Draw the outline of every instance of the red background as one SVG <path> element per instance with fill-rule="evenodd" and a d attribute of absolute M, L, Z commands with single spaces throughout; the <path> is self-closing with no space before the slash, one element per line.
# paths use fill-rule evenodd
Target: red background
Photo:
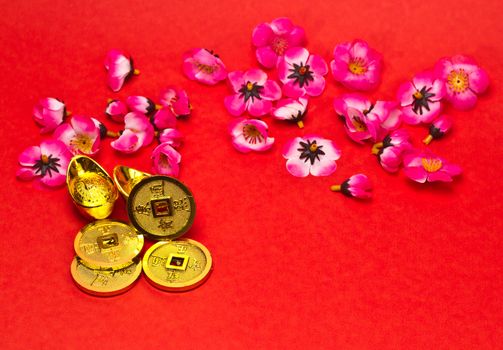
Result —
<path fill-rule="evenodd" d="M 503 52 L 500 1 L 312 1 L 208 1 L 2 1 L 0 48 L 2 125 L 0 155 L 2 161 L 0 285 L 0 332 L 3 349 L 54 348 L 175 348 L 180 349 L 211 348 L 466 349 L 494 349 L 502 346 L 502 210 L 501 88 Z M 186 89 L 194 107 L 192 118 L 177 125 L 186 136 L 180 178 L 192 189 L 198 206 L 195 224 L 186 236 L 207 245 L 215 261 L 213 274 L 201 288 L 181 294 L 165 293 L 154 288 L 143 278 L 127 293 L 110 299 L 87 296 L 74 286 L 69 272 L 75 234 L 87 221 L 77 213 L 65 188 L 40 191 L 35 184 L 15 180 L 18 153 L 43 139 L 30 114 L 38 98 L 52 96 L 62 98 L 73 113 L 99 117 L 112 131 L 121 129 L 103 115 L 107 98 L 141 94 L 156 99 L 161 88 L 170 83 Z M 464 174 L 451 184 L 417 185 L 400 174 L 388 174 L 379 166 L 368 145 L 360 147 L 349 140 L 332 108 L 332 99 L 345 91 L 327 74 L 327 87 L 322 96 L 311 100 L 304 130 L 266 118 L 276 142 L 270 153 L 242 155 L 232 148 L 226 129 L 232 117 L 225 110 L 222 99 L 230 92 L 224 83 L 210 88 L 184 78 L 181 68 L 181 53 L 193 47 L 214 48 L 232 72 L 258 66 L 251 45 L 251 32 L 257 24 L 285 15 L 306 29 L 309 50 L 329 60 L 335 44 L 361 37 L 384 55 L 383 82 L 371 98 L 393 99 L 400 83 L 432 65 L 441 57 L 460 53 L 472 55 L 490 74 L 491 88 L 471 112 L 448 110 L 455 119 L 453 132 L 428 148 L 463 167 Z M 307 133 L 318 133 L 335 141 L 343 152 L 336 172 L 328 177 L 295 178 L 286 171 L 280 149 L 288 139 Z M 106 51 L 116 47 L 131 52 L 141 73 L 116 94 L 107 89 L 103 61 Z M 360 171 L 368 175 L 374 185 L 374 198 L 366 203 L 329 192 L 329 187 Z M 152 146 L 131 157 L 116 154 L 105 140 L 96 159 L 110 172 L 117 163 L 149 171 Z M 409 128 L 418 147 L 427 131 L 425 127 Z M 123 199 L 119 200 L 111 218 L 126 220 Z"/>

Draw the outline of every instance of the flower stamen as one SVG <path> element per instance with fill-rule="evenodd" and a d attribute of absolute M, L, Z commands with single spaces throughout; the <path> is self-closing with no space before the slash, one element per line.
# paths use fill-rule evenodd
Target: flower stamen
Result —
<path fill-rule="evenodd" d="M 264 139 L 263 135 L 260 132 L 256 126 L 248 124 L 247 124 L 243 126 L 243 136 L 245 139 L 249 144 L 253 144 L 262 143 Z"/>
<path fill-rule="evenodd" d="M 456 93 L 461 93 L 468 89 L 469 87 L 469 79 L 468 74 L 463 70 L 465 69 L 460 69 L 458 70 L 452 70 L 449 74 L 447 78 L 448 85 L 450 89 L 454 91 Z"/>
<path fill-rule="evenodd" d="M 288 47 L 288 41 L 285 39 L 281 37 L 275 37 L 272 42 L 271 46 L 273 50 L 278 56 L 282 56 Z"/>
<path fill-rule="evenodd" d="M 348 67 L 349 71 L 356 75 L 361 75 L 367 72 L 367 68 L 365 60 L 359 57 L 355 57 L 349 62 Z"/>
<path fill-rule="evenodd" d="M 427 172 L 432 173 L 438 171 L 442 166 L 443 165 L 441 160 L 439 159 L 426 158 L 422 158 L 421 161 L 423 167 Z"/>

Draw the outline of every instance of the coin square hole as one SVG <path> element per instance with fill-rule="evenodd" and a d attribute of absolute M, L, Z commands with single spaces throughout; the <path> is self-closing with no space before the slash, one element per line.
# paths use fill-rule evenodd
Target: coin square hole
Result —
<path fill-rule="evenodd" d="M 170 254 L 169 259 L 168 257 L 166 268 L 171 269 L 181 270 L 185 270 L 187 266 L 188 260 L 188 256 L 180 254 Z"/>
<path fill-rule="evenodd" d="M 151 206 L 153 215 L 155 218 L 160 217 L 173 216 L 173 207 L 171 202 L 171 198 L 163 198 L 165 199 L 161 199 L 151 200 Z"/>
<path fill-rule="evenodd" d="M 97 238 L 97 242 L 100 249 L 106 249 L 114 247 L 119 245 L 119 241 L 118 236 L 116 233 L 113 233 L 109 234 L 103 235 Z"/>

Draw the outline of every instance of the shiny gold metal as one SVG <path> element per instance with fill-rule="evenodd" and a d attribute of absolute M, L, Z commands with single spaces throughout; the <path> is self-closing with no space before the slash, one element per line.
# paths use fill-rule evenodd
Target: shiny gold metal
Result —
<path fill-rule="evenodd" d="M 128 209 L 128 216 L 133 226 L 140 232 L 145 234 L 154 239 L 163 240 L 168 240 L 177 238 L 184 234 L 191 226 L 193 222 L 196 208 L 192 194 L 188 188 L 182 183 L 176 179 L 167 176 L 157 175 L 142 179 L 134 186 L 130 193 L 127 205 Z"/>
<path fill-rule="evenodd" d="M 82 264 L 92 269 L 109 269 L 118 270 L 126 267 L 131 264 L 133 259 L 137 257 L 143 247 L 144 241 L 143 235 L 137 233 L 135 229 L 131 226 L 119 221 L 109 220 L 98 220 L 87 225 L 80 230 L 74 241 L 74 248 L 76 253 L 82 260 Z"/>
<path fill-rule="evenodd" d="M 130 289 L 141 274 L 142 268 L 141 260 L 137 260 L 131 263 L 128 267 L 118 270 L 105 270 L 91 269 L 84 265 L 79 257 L 75 257 L 72 262 L 71 267 L 71 274 L 78 287 L 85 292 L 97 296 L 111 296 L 123 293 Z"/>
<path fill-rule="evenodd" d="M 113 171 L 113 175 L 114 181 L 120 193 L 127 199 L 132 189 L 138 182 L 144 178 L 151 176 L 151 174 L 145 173 L 138 170 L 121 165 L 117 165 Z"/>
<path fill-rule="evenodd" d="M 174 241 L 158 242 L 148 249 L 143 258 L 143 269 L 148 281 L 158 288 L 168 291 L 186 291 L 197 287 L 206 281 L 212 268 L 212 259 L 208 249 L 198 242 L 188 239 L 182 239 Z"/>
<path fill-rule="evenodd" d="M 111 214 L 115 202 L 118 197 L 118 192 L 111 177 L 107 173 L 99 164 L 89 157 L 79 155 L 72 158 L 68 167 L 66 182 L 68 190 L 75 204 L 84 215 L 90 217 L 97 219 L 103 219 L 107 217 Z"/>

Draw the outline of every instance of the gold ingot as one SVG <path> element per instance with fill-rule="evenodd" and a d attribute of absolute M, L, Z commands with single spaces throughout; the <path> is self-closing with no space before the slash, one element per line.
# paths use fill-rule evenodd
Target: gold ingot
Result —
<path fill-rule="evenodd" d="M 114 296 L 125 292 L 131 288 L 140 275 L 142 270 L 141 260 L 133 261 L 128 267 L 118 270 L 105 270 L 91 269 L 84 265 L 79 257 L 75 257 L 72 262 L 70 270 L 71 270 L 71 274 L 77 286 L 86 293 L 97 296 Z"/>
<path fill-rule="evenodd" d="M 171 240 L 180 237 L 190 228 L 193 223 L 196 209 L 194 200 L 191 192 L 183 183 L 171 177 L 159 175 L 155 175 L 141 180 L 133 187 L 129 196 L 127 205 L 128 209 L 128 217 L 134 227 L 140 232 L 147 235 L 151 238 L 159 240 Z"/>
<path fill-rule="evenodd" d="M 135 169 L 126 166 L 118 165 L 113 169 L 113 175 L 114 181 L 119 191 L 124 197 L 127 200 L 132 189 L 139 182 L 144 178 L 152 176 L 151 174 L 145 173 Z"/>
<path fill-rule="evenodd" d="M 74 241 L 74 248 L 76 253 L 82 260 L 82 264 L 92 269 L 111 269 L 116 270 L 124 268 L 131 264 L 133 259 L 137 257 L 143 248 L 144 243 L 144 239 L 143 235 L 137 233 L 135 229 L 131 226 L 119 221 L 109 220 L 98 220 L 87 225 L 80 230 Z"/>
<path fill-rule="evenodd" d="M 103 219 L 109 216 L 113 210 L 114 204 L 118 197 L 118 192 L 111 177 L 107 173 L 99 164 L 89 157 L 80 155 L 72 158 L 68 167 L 66 182 L 70 194 L 76 206 L 85 216 L 97 219 Z"/>
<path fill-rule="evenodd" d="M 206 281 L 212 268 L 212 259 L 210 253 L 207 248 L 200 243 L 190 239 L 181 239 L 174 241 L 158 242 L 148 249 L 143 258 L 143 270 L 148 281 L 156 287 L 168 291 L 186 291 L 197 287 Z"/>

